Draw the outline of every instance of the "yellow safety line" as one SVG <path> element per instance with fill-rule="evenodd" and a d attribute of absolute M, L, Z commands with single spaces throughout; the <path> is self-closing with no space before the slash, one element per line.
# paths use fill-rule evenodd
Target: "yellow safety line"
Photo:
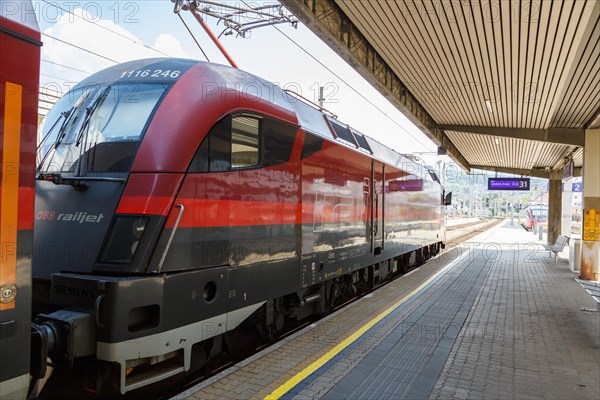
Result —
<path fill-rule="evenodd" d="M 20 155 L 22 99 L 23 89 L 21 85 L 6 82 L 5 89 L 5 101 L 2 170 L 0 216 L 0 286 L 6 284 L 16 284 L 17 242 L 18 217 L 19 171 Z M 0 304 L 0 310 L 11 309 L 15 307 L 15 301 L 5 304 Z"/>
<path fill-rule="evenodd" d="M 420 291 L 459 260 L 462 256 L 439 271 L 407 295 L 384 311 L 371 320 L 330 350 L 303 370 L 291 378 L 278 388 L 264 398 L 270 400 L 278 399 L 284 395 L 305 379 L 351 344 L 357 340 L 371 328 L 380 321 Z"/>

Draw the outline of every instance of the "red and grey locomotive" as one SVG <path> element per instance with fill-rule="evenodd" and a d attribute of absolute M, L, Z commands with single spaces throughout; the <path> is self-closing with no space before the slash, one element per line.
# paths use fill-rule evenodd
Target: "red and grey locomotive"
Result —
<path fill-rule="evenodd" d="M 328 311 L 343 300 L 375 286 L 436 254 L 444 242 L 443 190 L 436 174 L 262 79 L 231 67 L 183 59 L 150 59 L 120 64 L 91 76 L 64 96 L 45 119 L 36 192 L 34 269 L 35 353 L 40 355 L 33 374 L 38 378 L 45 374 L 45 356 L 52 357 L 55 366 L 94 362 L 98 367 L 96 382 L 111 381 L 122 394 L 180 373 L 240 344 L 227 335 L 241 324 L 253 323 L 264 332 L 280 331 L 285 321 Z"/>

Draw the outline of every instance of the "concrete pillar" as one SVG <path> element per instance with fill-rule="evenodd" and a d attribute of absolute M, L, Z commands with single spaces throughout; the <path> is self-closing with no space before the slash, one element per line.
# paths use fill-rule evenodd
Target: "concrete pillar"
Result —
<path fill-rule="evenodd" d="M 583 213 L 581 263 L 581 278 L 588 280 L 600 281 L 600 275 L 599 273 L 600 269 L 600 129 L 590 129 L 585 132 L 584 162 L 583 171 Z"/>
<path fill-rule="evenodd" d="M 554 245 L 561 232 L 562 228 L 562 171 L 555 171 L 550 174 L 549 190 L 548 199 L 549 197 L 548 212 L 548 222 L 547 243 L 550 245 Z"/>

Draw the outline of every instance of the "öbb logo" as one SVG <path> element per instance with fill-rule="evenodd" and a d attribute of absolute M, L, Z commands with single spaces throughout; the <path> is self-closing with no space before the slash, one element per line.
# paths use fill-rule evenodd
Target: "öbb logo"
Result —
<path fill-rule="evenodd" d="M 36 214 L 36 219 L 39 220 L 54 220 L 56 217 L 56 212 L 54 211 L 38 211 Z"/>

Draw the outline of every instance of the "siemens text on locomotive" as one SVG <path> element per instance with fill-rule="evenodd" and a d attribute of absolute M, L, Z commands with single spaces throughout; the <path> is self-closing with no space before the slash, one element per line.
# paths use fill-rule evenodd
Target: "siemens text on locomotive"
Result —
<path fill-rule="evenodd" d="M 267 336 L 281 330 L 287 320 L 298 320 L 330 310 L 337 304 L 410 269 L 438 253 L 444 242 L 444 191 L 436 174 L 266 81 L 231 67 L 183 59 L 148 59 L 121 64 L 92 75 L 64 96 L 47 116 L 41 137 L 35 212 L 34 299 L 33 376 L 39 378 L 46 374 L 46 357 L 51 357 L 57 374 L 79 365 L 78 371 L 93 371 L 85 381 L 91 391 L 112 385 L 123 394 L 199 366 L 226 351 L 235 351 L 241 344 L 233 332 L 238 325 L 254 325 L 255 331 Z"/>

